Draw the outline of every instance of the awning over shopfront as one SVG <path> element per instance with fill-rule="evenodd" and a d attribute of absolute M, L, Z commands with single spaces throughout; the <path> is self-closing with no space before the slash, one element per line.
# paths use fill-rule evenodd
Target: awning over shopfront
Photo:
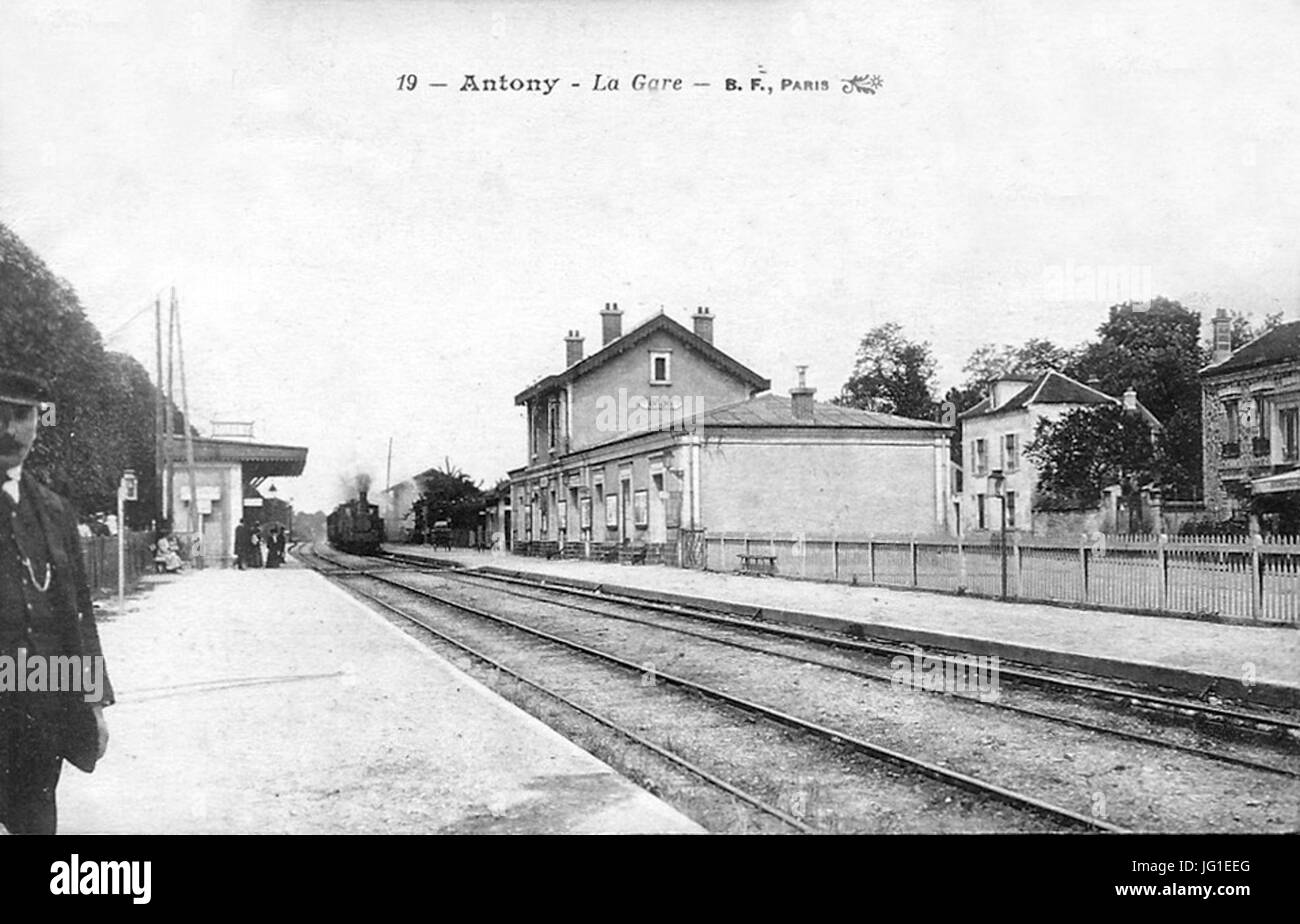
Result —
<path fill-rule="evenodd" d="M 1256 494 L 1278 494 L 1300 492 L 1300 470 L 1255 479 L 1251 482 L 1252 492 Z"/>

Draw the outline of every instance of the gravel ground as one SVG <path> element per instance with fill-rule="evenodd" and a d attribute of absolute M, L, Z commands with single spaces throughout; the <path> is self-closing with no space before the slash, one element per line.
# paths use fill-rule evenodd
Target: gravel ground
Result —
<path fill-rule="evenodd" d="M 514 631 L 413 599 L 408 593 L 365 579 L 348 581 L 402 609 L 424 615 L 453 637 L 503 660 L 514 669 L 609 717 L 828 833 L 918 833 L 1059 831 L 1058 824 L 875 761 L 849 754 L 846 750 L 709 702 L 664 683 L 647 683 L 643 676 L 567 654 L 548 643 L 529 640 Z M 735 832 L 737 827 L 731 796 L 717 794 L 707 804 L 693 787 L 694 817 L 713 831 Z M 455 593 L 449 582 L 437 577 L 420 577 L 421 586 Z M 657 791 L 684 810 L 674 791 L 651 779 Z M 781 830 L 765 820 L 751 831 Z"/>
<path fill-rule="evenodd" d="M 549 561 L 510 555 L 492 555 L 460 551 L 437 553 L 437 557 L 474 567 L 486 565 L 637 587 L 820 614 L 872 624 L 888 624 L 1049 649 L 1240 677 L 1246 664 L 1252 665 L 1257 680 L 1300 687 L 1300 633 L 1292 629 L 1214 624 L 1190 620 L 997 601 L 890 589 L 777 579 L 763 579 L 658 566 L 635 567 L 579 561 Z M 426 554 L 423 547 L 392 545 L 391 550 L 411 554 Z"/>
<path fill-rule="evenodd" d="M 583 640 L 657 669 L 686 676 L 818 720 L 873 741 L 1127 827 L 1160 831 L 1292 831 L 1300 827 L 1300 790 L 1295 779 L 1261 773 L 1142 744 L 1123 741 L 1037 719 L 997 712 L 972 702 L 905 691 L 809 664 L 800 665 L 575 611 L 562 605 L 531 602 L 487 588 L 434 576 L 405 575 L 401 580 L 533 621 L 552 631 L 582 636 Z"/>

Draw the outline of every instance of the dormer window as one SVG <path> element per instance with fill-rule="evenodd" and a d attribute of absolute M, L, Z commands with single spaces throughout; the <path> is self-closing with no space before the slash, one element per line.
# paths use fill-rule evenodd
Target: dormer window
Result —
<path fill-rule="evenodd" d="M 650 351 L 650 384 L 661 385 L 671 384 L 671 351 Z"/>

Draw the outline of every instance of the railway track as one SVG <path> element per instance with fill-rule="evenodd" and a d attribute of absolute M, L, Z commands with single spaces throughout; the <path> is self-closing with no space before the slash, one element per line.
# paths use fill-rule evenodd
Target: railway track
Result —
<path fill-rule="evenodd" d="M 655 669 L 654 684 L 674 688 L 748 717 L 779 725 L 823 746 L 901 770 L 906 778 L 923 777 L 949 790 L 976 796 L 976 809 L 983 803 L 997 804 L 1049 824 L 1051 828 L 1128 834 L 1122 826 L 893 748 L 883 746 L 851 732 L 682 675 Z M 345 580 L 350 590 L 402 619 L 413 621 L 449 644 L 498 670 L 506 670 L 532 687 L 581 711 L 633 741 L 637 734 L 611 718 L 579 704 L 534 678 L 526 677 L 499 658 L 431 624 L 425 616 L 357 586 L 357 578 L 376 583 L 388 591 L 436 605 L 439 609 L 469 616 L 522 637 L 638 677 L 646 675 L 646 663 L 529 625 L 498 613 L 395 580 L 389 568 L 352 567 L 316 553 L 298 551 L 301 558 L 333 577 Z M 813 826 L 764 801 L 761 797 L 739 785 L 729 783 L 727 791 L 796 830 L 815 830 Z M 664 754 L 671 749 L 660 746 L 656 752 L 699 775 L 702 768 L 678 754 Z M 415 567 L 399 563 L 399 570 L 420 571 Z M 727 783 L 714 773 L 712 783 Z M 1024 830 L 1024 821 L 1012 830 Z M 944 803 L 954 801 L 950 794 Z"/>
<path fill-rule="evenodd" d="M 1110 701 L 1131 709 L 1141 709 L 1151 717 L 1196 723 L 1200 728 L 1267 738 L 1283 749 L 1300 756 L 1300 719 L 1279 713 L 1250 710 L 1179 697 L 1127 685 L 1100 682 L 1062 673 L 1001 663 L 999 677 L 1016 685 L 1052 690 L 1079 697 Z M 886 641 L 829 634 L 677 604 L 667 604 L 565 585 L 431 564 L 428 559 L 385 552 L 381 559 L 430 573 L 455 574 L 459 579 L 509 586 L 516 595 L 549 603 L 539 592 L 685 619 L 695 623 L 809 643 L 827 649 L 887 658 L 912 656 L 914 649 Z M 1047 712 L 998 702 L 983 702 L 988 707 L 1026 715 L 1262 771 L 1300 778 L 1300 771 L 1276 765 Z M 806 654 L 793 655 L 700 631 L 664 625 L 660 627 L 736 647 L 807 661 Z M 882 681 L 891 679 L 880 672 L 814 660 L 822 666 Z M 636 620 L 623 613 L 565 602 L 571 608 L 617 619 Z M 938 656 L 960 656 L 967 653 L 936 649 Z"/>

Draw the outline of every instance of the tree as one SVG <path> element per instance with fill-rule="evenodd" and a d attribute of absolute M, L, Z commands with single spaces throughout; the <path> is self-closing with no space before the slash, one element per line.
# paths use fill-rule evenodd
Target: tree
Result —
<path fill-rule="evenodd" d="M 853 372 L 834 402 L 840 405 L 919 419 L 928 419 L 933 416 L 934 408 L 933 384 L 936 367 L 928 342 L 917 342 L 906 339 L 899 324 L 890 322 L 876 327 L 867 332 L 860 343 Z"/>
<path fill-rule="evenodd" d="M 422 492 L 413 505 L 416 535 L 423 537 L 438 521 L 449 521 L 454 529 L 473 529 L 477 527 L 483 492 L 478 484 L 457 468 L 453 468 L 449 460 L 445 460 L 444 469 L 432 468 L 414 477 Z"/>
<path fill-rule="evenodd" d="M 105 351 L 100 333 L 87 318 L 76 293 L 68 283 L 54 276 L 40 258 L 6 226 L 0 227 L 0 366 L 24 369 L 49 381 L 55 398 L 54 424 L 43 428 L 27 464 L 33 474 L 70 499 L 84 513 L 115 511 L 117 486 L 123 470 L 133 468 L 140 477 L 140 500 L 128 506 L 129 524 L 141 528 L 157 517 L 153 446 L 155 388 L 143 367 L 131 357 Z M 178 431 L 184 432 L 184 420 L 177 410 Z"/>
<path fill-rule="evenodd" d="M 1129 302 L 1110 308 L 1110 318 L 1099 327 L 1099 341 L 1085 345 L 1066 373 L 1115 397 L 1132 386 L 1145 407 L 1161 422 L 1165 430 L 1160 438 L 1163 484 L 1174 496 L 1193 496 L 1200 490 L 1201 444 L 1201 393 L 1198 371 L 1209 359 L 1200 341 L 1200 316 L 1172 300 L 1158 297 L 1147 303 Z"/>
<path fill-rule="evenodd" d="M 1150 426 L 1141 414 L 1129 412 L 1116 403 L 1087 408 L 1076 408 L 1056 421 L 1040 420 L 1033 440 L 1024 449 L 1040 470 L 1036 505 L 1042 508 L 1087 506 L 1097 502 L 1105 488 L 1119 483 L 1127 496 L 1135 493 L 1141 485 L 1158 479 L 1159 455 L 1153 443 Z"/>

